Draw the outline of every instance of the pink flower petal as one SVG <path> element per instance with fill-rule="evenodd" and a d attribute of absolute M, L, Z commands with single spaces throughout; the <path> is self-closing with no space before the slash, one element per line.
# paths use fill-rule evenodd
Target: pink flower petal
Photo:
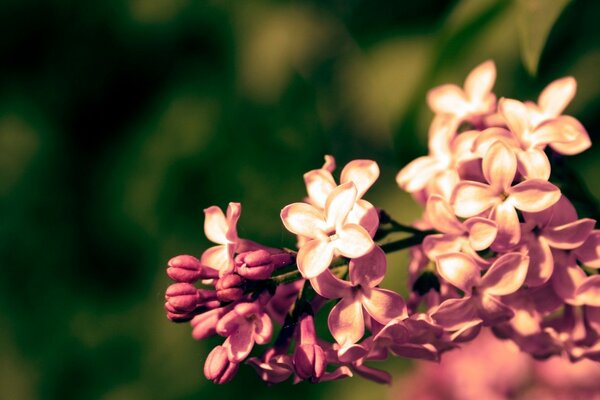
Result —
<path fill-rule="evenodd" d="M 551 250 L 546 241 L 542 238 L 539 239 L 531 234 L 525 242 L 526 250 L 530 258 L 529 266 L 525 282 L 528 286 L 533 287 L 539 286 L 547 282 L 553 274 L 554 268 L 554 259 Z"/>
<path fill-rule="evenodd" d="M 372 204 L 365 200 L 359 199 L 348 215 L 346 222 L 348 223 L 357 224 L 363 227 L 369 234 L 372 238 L 374 236 L 379 226 L 379 214 L 376 208 Z"/>
<path fill-rule="evenodd" d="M 385 325 L 392 320 L 398 318 L 407 318 L 407 313 L 406 306 L 403 298 L 397 293 L 386 289 L 374 288 L 369 290 L 363 289 L 362 294 L 362 305 L 370 316 L 378 322 Z"/>
<path fill-rule="evenodd" d="M 335 159 L 333 156 L 329 155 L 325 155 L 324 158 L 325 161 L 322 167 L 322 169 L 323 169 L 331 173 L 336 169 L 336 164 Z"/>
<path fill-rule="evenodd" d="M 339 186 L 332 191 L 327 199 L 325 207 L 325 213 L 327 225 L 330 229 L 334 227 L 337 229 L 343 225 L 349 213 L 355 205 L 357 198 L 357 190 L 353 182 L 347 182 Z"/>
<path fill-rule="evenodd" d="M 454 286 L 466 293 L 471 293 L 473 287 L 478 285 L 479 281 L 480 271 L 473 259 L 469 256 L 463 253 L 453 253 L 439 256 L 436 261 L 438 273 L 447 281 Z"/>
<path fill-rule="evenodd" d="M 429 259 L 434 260 L 439 256 L 451 253 L 456 253 L 460 252 L 465 240 L 462 236 L 449 235 L 445 234 L 433 234 L 425 237 L 422 246 L 424 251 Z"/>
<path fill-rule="evenodd" d="M 600 230 L 593 230 L 587 239 L 582 245 L 582 246 L 574 251 L 578 259 L 586 266 L 592 268 L 600 268 Z"/>
<path fill-rule="evenodd" d="M 236 226 L 241 214 L 241 204 L 234 202 L 230 202 L 227 209 L 227 214 L 226 219 L 228 227 L 226 234 L 227 240 L 230 242 L 236 242 L 238 239 Z"/>
<path fill-rule="evenodd" d="M 335 299 L 345 297 L 351 295 L 351 289 L 353 285 L 349 281 L 342 280 L 333 275 L 330 270 L 326 269 L 316 277 L 311 279 L 310 282 L 314 290 L 321 296 L 330 299 Z"/>
<path fill-rule="evenodd" d="M 595 225 L 596 220 L 585 218 L 563 225 L 544 228 L 542 235 L 552 248 L 563 249 L 574 249 L 582 245 L 586 240 L 592 231 Z"/>
<path fill-rule="evenodd" d="M 388 372 L 374 368 L 362 364 L 360 365 L 355 365 L 354 369 L 356 373 L 369 380 L 382 384 L 390 384 L 392 380 L 392 376 Z"/>
<path fill-rule="evenodd" d="M 307 242 L 300 248 L 297 257 L 297 266 L 304 278 L 309 279 L 315 278 L 328 268 L 332 261 L 334 254 L 334 248 L 331 241 L 314 239 Z"/>
<path fill-rule="evenodd" d="M 498 141 L 491 146 L 483 159 L 482 167 L 485 178 L 496 193 L 506 192 L 511 185 L 517 170 L 517 161 L 515 153 L 502 141 Z"/>
<path fill-rule="evenodd" d="M 368 253 L 373 248 L 374 243 L 370 235 L 362 226 L 354 224 L 347 224 L 336 231 L 338 238 L 331 242 L 337 251 L 342 255 L 349 258 L 358 258 Z"/>
<path fill-rule="evenodd" d="M 372 250 L 362 257 L 352 259 L 349 264 L 349 276 L 350 280 L 354 286 L 360 285 L 366 287 L 374 287 L 380 284 L 384 277 L 387 267 L 387 262 L 385 252 L 378 246 L 374 246 Z"/>
<path fill-rule="evenodd" d="M 468 102 L 461 87 L 451 84 L 446 84 L 435 88 L 429 91 L 427 95 L 427 101 L 430 108 L 437 114 L 447 114 L 460 115 L 465 114 L 468 110 Z"/>
<path fill-rule="evenodd" d="M 390 351 L 395 355 L 399 357 L 424 360 L 431 361 L 438 361 L 440 357 L 439 358 L 439 353 L 435 347 L 430 344 L 418 344 L 406 343 L 404 344 L 394 345 L 390 346 Z"/>
<path fill-rule="evenodd" d="M 258 319 L 254 321 L 254 339 L 256 343 L 261 345 L 265 344 L 269 342 L 271 338 L 273 330 L 272 321 L 266 313 L 262 313 Z"/>
<path fill-rule="evenodd" d="M 521 230 L 518 215 L 514 207 L 507 201 L 499 204 L 494 208 L 490 217 L 497 223 L 497 233 L 496 240 L 492 247 L 496 249 L 506 249 L 518 244 L 521 234 Z"/>
<path fill-rule="evenodd" d="M 577 299 L 583 304 L 590 306 L 596 307 L 600 307 L 600 275 L 594 275 L 586 278 L 576 290 L 575 294 Z"/>
<path fill-rule="evenodd" d="M 430 156 L 436 159 L 447 159 L 451 153 L 450 144 L 451 140 L 456 137 L 456 130 L 460 121 L 457 121 L 454 116 L 446 115 L 436 115 L 431 122 L 428 132 L 428 148 Z"/>
<path fill-rule="evenodd" d="M 322 169 L 315 169 L 304 174 L 304 179 L 310 201 L 313 205 L 321 209 L 325 208 L 326 201 L 328 196 L 335 188 L 337 186 L 334 179 L 329 171 Z"/>
<path fill-rule="evenodd" d="M 529 132 L 529 117 L 527 107 L 522 103 L 516 100 L 503 98 L 499 100 L 498 108 L 499 112 L 504 118 L 509 128 L 517 137 L 521 138 Z"/>
<path fill-rule="evenodd" d="M 343 169 L 340 176 L 340 183 L 352 182 L 355 184 L 357 191 L 357 198 L 361 198 L 370 187 L 372 186 L 379 176 L 380 171 L 376 162 L 369 160 L 353 160 L 346 165 Z"/>
<path fill-rule="evenodd" d="M 519 170 L 522 176 L 527 179 L 537 179 L 548 180 L 550 176 L 551 170 L 550 163 L 545 153 L 538 149 L 531 149 L 526 151 L 520 151 L 517 153 L 517 157 L 519 165 Z"/>
<path fill-rule="evenodd" d="M 492 145 L 499 141 L 501 141 L 506 144 L 510 148 L 516 148 L 520 147 L 519 142 L 512 132 L 506 129 L 498 127 L 491 127 L 480 132 L 473 144 L 473 151 L 482 158 L 487 154 Z"/>
<path fill-rule="evenodd" d="M 218 245 L 205 250 L 201 257 L 201 264 L 208 266 L 213 269 L 218 270 L 220 275 L 233 271 L 234 267 L 234 262 L 233 258 L 234 248 L 233 246 L 223 245 Z"/>
<path fill-rule="evenodd" d="M 431 224 L 433 228 L 439 232 L 459 235 L 463 233 L 464 229 L 462 225 L 455 216 L 448 203 L 439 195 L 431 195 L 427 201 L 425 212 L 425 217 Z"/>
<path fill-rule="evenodd" d="M 368 354 L 369 349 L 362 344 L 351 344 L 353 345 L 344 346 L 338 350 L 338 358 L 340 362 L 346 363 L 350 363 L 358 360 L 362 358 Z"/>
<path fill-rule="evenodd" d="M 471 181 L 461 181 L 455 188 L 452 198 L 453 207 L 456 215 L 463 218 L 469 218 L 480 214 L 489 209 L 500 201 L 500 199 L 495 192 L 492 191 L 490 186 L 479 182 Z"/>
<path fill-rule="evenodd" d="M 486 249 L 491 246 L 497 235 L 497 224 L 490 219 L 478 217 L 472 217 L 465 221 L 464 224 L 469 233 L 469 242 L 474 250 L 479 251 Z"/>
<path fill-rule="evenodd" d="M 561 192 L 556 186 L 546 181 L 538 179 L 531 179 L 520 183 L 510 188 L 508 200 L 516 208 L 522 211 L 531 212 L 539 212 L 555 204 L 561 198 Z"/>
<path fill-rule="evenodd" d="M 496 298 L 488 294 L 484 294 L 480 299 L 479 303 L 477 303 L 479 317 L 484 321 L 484 325 L 492 326 L 511 319 L 514 315 L 512 309 L 501 302 Z"/>
<path fill-rule="evenodd" d="M 239 326 L 237 330 L 233 332 L 234 333 L 225 340 L 224 345 L 228 352 L 228 357 L 229 361 L 239 363 L 245 359 L 249 354 L 253 347 L 254 343 L 252 331 L 252 324 L 248 323 Z"/>
<path fill-rule="evenodd" d="M 572 77 L 564 77 L 566 78 L 559 79 L 552 82 L 543 90 L 539 97 L 538 102 L 539 106 L 547 117 L 556 117 L 560 115 L 571 101 L 575 94 L 577 85 L 575 79 Z"/>
<path fill-rule="evenodd" d="M 567 133 L 571 138 L 571 140 L 567 142 L 560 142 L 550 143 L 550 147 L 558 153 L 566 155 L 573 155 L 581 153 L 591 147 L 591 140 L 586 130 L 580 122 L 574 118 L 569 116 L 562 116 L 551 122 L 554 124 L 559 124 L 561 129 Z"/>
<path fill-rule="evenodd" d="M 444 165 L 434 158 L 429 156 L 422 156 L 412 161 L 399 171 L 396 177 L 397 184 L 404 190 L 410 193 L 412 193 L 422 189 L 428 184 L 435 175 L 444 169 Z"/>
<path fill-rule="evenodd" d="M 228 229 L 228 225 L 225 216 L 220 208 L 216 206 L 212 206 L 204 210 L 205 217 L 204 226 L 205 235 L 211 242 L 219 244 L 226 244 L 228 241 L 226 235 Z"/>
<path fill-rule="evenodd" d="M 328 326 L 331 333 L 339 345 L 345 346 L 353 344 L 360 340 L 364 334 L 364 325 L 362 307 L 361 303 L 350 297 L 345 297 L 334 306 L 331 311 L 328 318 Z"/>
<path fill-rule="evenodd" d="M 496 68 L 494 63 L 492 60 L 488 60 L 479 65 L 470 72 L 465 81 L 464 88 L 465 86 L 465 91 L 470 100 L 479 102 L 484 100 L 489 95 L 496 80 Z"/>
<path fill-rule="evenodd" d="M 305 203 L 293 203 L 282 209 L 281 214 L 282 222 L 289 231 L 298 235 L 310 238 L 315 238 L 322 234 L 326 227 L 323 213 L 313 206 Z"/>
<path fill-rule="evenodd" d="M 484 275 L 481 282 L 480 289 L 487 294 L 497 296 L 507 295 L 515 292 L 521 287 L 525 280 L 527 273 L 529 262 L 529 257 L 521 255 L 520 253 L 507 253 L 498 258 Z"/>
<path fill-rule="evenodd" d="M 577 289 L 586 279 L 586 275 L 582 269 L 577 266 L 573 255 L 568 255 L 563 251 L 554 251 L 553 255 L 556 261 L 554 272 L 551 279 L 552 286 L 559 297 L 569 304 L 576 305 L 580 305 L 580 301 L 575 294 Z"/>
<path fill-rule="evenodd" d="M 479 319 L 471 297 L 466 297 L 459 299 L 448 299 L 441 303 L 437 309 L 433 312 L 431 316 L 435 322 L 449 331 L 453 331 L 458 330 L 467 325 L 471 325 L 474 321 Z"/>

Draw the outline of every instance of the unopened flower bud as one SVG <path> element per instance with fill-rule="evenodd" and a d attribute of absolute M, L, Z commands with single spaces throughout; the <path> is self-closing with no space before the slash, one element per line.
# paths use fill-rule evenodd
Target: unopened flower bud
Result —
<path fill-rule="evenodd" d="M 318 344 L 304 344 L 296 347 L 293 359 L 294 367 L 297 375 L 302 379 L 309 379 L 317 382 L 322 376 L 325 371 L 326 365 L 326 358 L 323 350 Z"/>
<path fill-rule="evenodd" d="M 231 381 L 237 372 L 239 364 L 237 363 L 230 362 L 227 356 L 227 350 L 222 346 L 217 346 L 211 351 L 206 360 L 204 366 L 204 373 L 207 379 L 217 384 L 223 384 Z"/>
<path fill-rule="evenodd" d="M 201 299 L 201 295 L 198 289 L 189 283 L 176 283 L 169 286 L 166 291 L 165 296 L 166 303 L 165 304 L 165 308 L 170 312 L 183 314 L 191 312 L 197 307 L 199 302 Z"/>
<path fill-rule="evenodd" d="M 273 265 L 271 254 L 265 250 L 261 249 L 259 250 L 251 251 L 239 254 L 235 260 L 237 271 L 241 276 L 251 280 L 261 280 L 268 279 L 271 275 L 275 268 L 274 263 Z"/>
<path fill-rule="evenodd" d="M 202 265 L 198 259 L 189 255 L 179 255 L 169 260 L 167 271 L 168 276 L 173 280 L 177 282 L 182 282 L 193 283 L 201 279 L 215 278 L 218 277 L 218 271 L 206 266 Z"/>
<path fill-rule="evenodd" d="M 236 274 L 229 274 L 224 276 L 218 280 L 215 287 L 217 296 L 219 300 L 226 302 L 239 300 L 244 293 L 244 278 Z"/>

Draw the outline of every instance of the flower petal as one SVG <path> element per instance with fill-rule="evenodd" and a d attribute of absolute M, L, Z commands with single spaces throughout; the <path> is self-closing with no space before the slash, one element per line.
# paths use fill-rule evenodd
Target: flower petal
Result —
<path fill-rule="evenodd" d="M 512 247 L 520 242 L 521 230 L 517 212 L 510 202 L 505 201 L 505 202 L 499 204 L 494 208 L 490 217 L 497 223 L 497 234 L 496 239 L 492 246 L 494 248 L 500 250 Z"/>
<path fill-rule="evenodd" d="M 517 161 L 515 153 L 502 141 L 498 141 L 492 145 L 486 154 L 483 159 L 482 166 L 483 172 L 486 179 L 492 188 L 498 193 L 505 192 L 511 185 L 517 170 Z"/>
<path fill-rule="evenodd" d="M 315 169 L 304 174 L 304 179 L 307 191 L 311 204 L 321 209 L 325 208 L 326 201 L 328 196 L 335 188 L 337 186 L 333 177 L 330 172 L 324 169 Z"/>
<path fill-rule="evenodd" d="M 438 273 L 449 283 L 466 293 L 471 293 L 473 287 L 478 285 L 480 270 L 477 266 L 472 257 L 462 253 L 453 253 L 439 256 L 436 261 Z"/>
<path fill-rule="evenodd" d="M 347 346 L 358 342 L 364 334 L 364 323 L 361 303 L 350 297 L 345 297 L 334 306 L 331 311 L 328 318 L 328 326 L 332 335 L 341 346 Z"/>
<path fill-rule="evenodd" d="M 379 214 L 377 209 L 372 204 L 365 200 L 359 199 L 348 215 L 346 222 L 348 223 L 357 224 L 363 227 L 369 234 L 372 238 L 374 236 L 379 226 Z"/>
<path fill-rule="evenodd" d="M 529 179 L 537 179 L 548 180 L 551 172 L 551 167 L 548 158 L 544 152 L 538 149 L 531 149 L 526 151 L 520 151 L 517 153 L 517 157 L 519 165 L 519 171 L 524 178 Z"/>
<path fill-rule="evenodd" d="M 360 257 L 368 253 L 373 248 L 374 243 L 370 235 L 362 226 L 354 224 L 347 224 L 336 231 L 338 238 L 331 242 L 337 251 L 342 255 L 349 258 L 355 258 Z"/>
<path fill-rule="evenodd" d="M 293 233 L 310 238 L 315 238 L 322 234 L 326 227 L 323 213 L 313 206 L 305 203 L 292 203 L 281 210 L 281 219 L 286 228 Z"/>
<path fill-rule="evenodd" d="M 586 275 L 582 269 L 576 264 L 574 256 L 566 254 L 564 251 L 556 251 L 552 253 L 555 260 L 555 265 L 554 272 L 551 279 L 552 286 L 559 297 L 569 304 L 576 305 L 580 305 L 580 300 L 577 298 L 576 293 L 577 288 L 585 281 Z"/>
<path fill-rule="evenodd" d="M 435 230 L 439 232 L 444 233 L 459 235 L 463 233 L 464 229 L 459 220 L 457 219 L 449 205 L 440 195 L 431 195 L 427 201 L 425 212 L 425 217 Z"/>
<path fill-rule="evenodd" d="M 600 268 L 600 230 L 593 230 L 587 239 L 582 245 L 582 246 L 574 251 L 578 259 L 586 266 L 592 268 Z"/>
<path fill-rule="evenodd" d="M 571 139 L 567 142 L 558 142 L 550 143 L 550 147 L 557 152 L 564 155 L 573 155 L 581 153 L 591 147 L 591 140 L 586 130 L 580 122 L 574 118 L 569 116 L 562 116 L 552 121 L 552 124 L 559 124 L 561 129 L 566 132 Z"/>
<path fill-rule="evenodd" d="M 484 275 L 481 282 L 480 289 L 487 294 L 497 296 L 507 295 L 515 292 L 521 287 L 525 280 L 527 273 L 530 258 L 519 253 L 507 253 L 498 258 Z"/>
<path fill-rule="evenodd" d="M 334 228 L 338 229 L 341 225 L 343 225 L 349 213 L 355 205 L 357 198 L 357 190 L 353 182 L 347 182 L 335 188 L 330 194 L 327 199 L 325 207 L 325 212 L 327 227 L 330 228 Z"/>
<path fill-rule="evenodd" d="M 228 224 L 222 210 L 216 206 L 212 206 L 204 210 L 205 217 L 204 226 L 205 235 L 211 242 L 219 244 L 226 244 L 228 241 L 226 236 L 228 229 Z"/>
<path fill-rule="evenodd" d="M 479 102 L 484 100 L 489 95 L 496 80 L 496 68 L 494 62 L 491 60 L 487 60 L 473 69 L 466 78 L 464 86 L 466 93 L 470 100 Z"/>
<path fill-rule="evenodd" d="M 478 215 L 489 209 L 500 201 L 499 197 L 492 191 L 490 186 L 479 182 L 471 181 L 462 181 L 456 185 L 452 198 L 452 202 L 455 214 L 460 217 L 466 218 Z"/>
<path fill-rule="evenodd" d="M 258 319 L 254 321 L 253 325 L 254 327 L 254 339 L 256 343 L 262 345 L 268 343 L 271 338 L 273 330 L 272 321 L 266 313 L 262 313 Z"/>
<path fill-rule="evenodd" d="M 314 239 L 307 242 L 300 248 L 297 257 L 297 266 L 304 278 L 309 279 L 315 278 L 328 268 L 332 261 L 334 254 L 334 247 L 330 241 Z"/>
<path fill-rule="evenodd" d="M 550 118 L 559 116 L 574 97 L 577 85 L 575 79 L 572 77 L 565 77 L 551 82 L 541 93 L 538 100 L 539 106 L 546 116 Z"/>
<path fill-rule="evenodd" d="M 254 343 L 252 329 L 252 324 L 246 323 L 239 326 L 237 330 L 234 331 L 232 335 L 228 337 L 224 343 L 224 347 L 228 350 L 228 359 L 232 362 L 240 363 L 242 361 L 248 356 L 253 347 Z"/>
<path fill-rule="evenodd" d="M 477 304 L 478 314 L 486 326 L 492 326 L 511 319 L 514 315 L 512 309 L 504 304 L 495 297 L 485 293 L 480 299 L 480 300 Z"/>
<path fill-rule="evenodd" d="M 357 191 L 357 198 L 361 198 L 368 189 L 372 186 L 379 176 L 380 172 L 379 168 L 376 162 L 371 160 L 353 160 L 346 165 L 343 169 L 340 176 L 340 183 L 352 182 L 355 184 Z"/>
<path fill-rule="evenodd" d="M 433 234 L 425 237 L 422 246 L 425 253 L 430 260 L 435 260 L 439 256 L 451 253 L 459 253 L 464 243 L 464 237 L 445 234 Z"/>
<path fill-rule="evenodd" d="M 570 223 L 558 226 L 547 227 L 543 230 L 542 234 L 552 248 L 563 249 L 574 249 L 581 246 L 586 240 L 592 231 L 595 225 L 596 220 L 585 218 Z"/>
<path fill-rule="evenodd" d="M 470 296 L 458 299 L 448 299 L 441 303 L 431 316 L 434 321 L 439 325 L 450 331 L 458 330 L 467 325 L 471 325 L 475 320 L 479 320 L 476 310 L 473 304 L 473 300 Z"/>
<path fill-rule="evenodd" d="M 314 290 L 321 296 L 330 299 L 335 299 L 345 297 L 351 295 L 351 289 L 353 285 L 349 281 L 342 280 L 333 275 L 329 269 L 325 269 L 321 274 L 311 279 L 310 282 Z"/>
<path fill-rule="evenodd" d="M 234 250 L 233 246 L 223 245 L 218 245 L 205 250 L 201 257 L 201 264 L 206 265 L 218 271 L 221 276 L 226 273 L 233 271 L 234 265 L 233 254 Z"/>
<path fill-rule="evenodd" d="M 554 259 L 551 250 L 546 241 L 542 238 L 538 238 L 534 235 L 528 235 L 527 241 L 525 240 L 526 251 L 530 258 L 529 266 L 526 279 L 525 280 L 525 284 L 531 287 L 537 287 L 547 282 L 553 274 L 554 268 Z"/>
<path fill-rule="evenodd" d="M 522 140 L 524 136 L 528 134 L 530 121 L 527 108 L 522 102 L 511 99 L 504 98 L 499 100 L 498 108 L 499 112 L 504 118 L 509 128 L 518 138 Z"/>
<path fill-rule="evenodd" d="M 238 240 L 237 231 L 237 223 L 240 217 L 241 213 L 241 204 L 236 202 L 230 202 L 227 209 L 227 214 L 226 218 L 227 224 L 227 228 L 226 237 L 229 242 L 235 242 Z"/>
<path fill-rule="evenodd" d="M 452 84 L 445 84 L 430 90 L 427 95 L 427 101 L 430 108 L 437 114 L 443 114 L 464 115 L 468 110 L 468 102 L 462 89 L 456 85 Z"/>
<path fill-rule="evenodd" d="M 407 317 L 406 305 L 404 300 L 401 295 L 390 290 L 378 288 L 374 288 L 372 289 L 362 291 L 362 305 L 370 316 L 378 322 L 385 325 L 392 320 L 398 318 L 402 319 Z"/>
<path fill-rule="evenodd" d="M 496 237 L 498 229 L 496 223 L 490 219 L 478 217 L 472 217 L 465 221 L 464 224 L 469 233 L 469 243 L 474 250 L 479 251 L 486 249 L 491 246 Z"/>
<path fill-rule="evenodd" d="M 435 175 L 444 169 L 444 165 L 439 162 L 441 161 L 429 156 L 422 156 L 412 161 L 399 171 L 396 177 L 397 184 L 404 190 L 410 193 L 423 189 L 431 180 Z"/>
<path fill-rule="evenodd" d="M 540 179 L 531 179 L 520 183 L 510 188 L 508 200 L 519 210 L 529 212 L 539 212 L 553 205 L 560 199 L 561 195 L 560 189 L 548 182 Z"/>
<path fill-rule="evenodd" d="M 350 280 L 354 286 L 359 285 L 366 287 L 374 287 L 380 284 L 384 277 L 387 267 L 387 262 L 385 252 L 378 246 L 374 246 L 370 252 L 361 257 L 352 259 L 349 264 L 349 274 Z"/>
<path fill-rule="evenodd" d="M 577 299 L 583 304 L 590 306 L 596 307 L 600 307 L 600 275 L 594 275 L 586 278 L 586 279 L 577 289 L 575 294 Z"/>

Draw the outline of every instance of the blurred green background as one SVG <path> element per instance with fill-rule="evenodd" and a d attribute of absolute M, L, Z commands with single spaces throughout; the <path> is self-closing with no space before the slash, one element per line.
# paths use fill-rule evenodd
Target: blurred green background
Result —
<path fill-rule="evenodd" d="M 279 209 L 305 195 L 301 173 L 321 166 L 324 154 L 334 154 L 340 167 L 353 158 L 376 158 L 382 169 L 382 177 L 367 198 L 407 223 L 416 218 L 420 209 L 394 185 L 395 172 L 410 160 L 426 152 L 426 134 L 431 115 L 424 103 L 427 89 L 445 82 L 461 83 L 471 68 L 490 57 L 496 61 L 499 77 L 494 91 L 500 96 L 534 100 L 547 82 L 571 74 L 579 83 L 578 94 L 566 112 L 580 119 L 595 142 L 599 125 L 600 2 L 573 0 L 563 9 L 549 1 L 454 0 L 390 1 L 332 0 L 295 2 L 273 1 L 116 0 L 60 1 L 3 0 L 0 4 L 0 250 L 0 399 L 198 399 L 210 396 L 273 399 L 339 398 L 360 399 L 401 398 L 402 393 L 387 394 L 388 388 L 357 378 L 327 384 L 267 387 L 249 367 L 242 367 L 236 381 L 221 388 L 203 379 L 202 366 L 209 349 L 220 341 L 194 342 L 188 325 L 172 325 L 164 316 L 165 263 L 172 256 L 183 253 L 198 255 L 209 245 L 203 234 L 203 209 L 211 205 L 226 206 L 229 201 L 242 201 L 239 235 L 277 246 L 291 246 L 295 241 L 279 222 Z M 599 197 L 600 160 L 597 147 L 569 160 Z M 536 76 L 529 74 L 522 61 L 519 43 L 527 38 L 545 43 Z M 403 256 L 393 258 L 387 285 L 399 289 L 402 285 Z M 411 365 L 394 359 L 385 365 L 398 376 Z M 522 14 L 525 2 L 539 7 L 534 14 Z M 543 32 L 552 26 L 553 13 L 560 16 L 546 38 Z"/>

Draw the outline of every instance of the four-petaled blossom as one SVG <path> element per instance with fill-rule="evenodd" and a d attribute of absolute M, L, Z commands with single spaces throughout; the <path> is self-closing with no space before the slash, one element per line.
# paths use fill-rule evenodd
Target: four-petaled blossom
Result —
<path fill-rule="evenodd" d="M 255 343 L 264 344 L 270 340 L 272 332 L 272 324 L 270 319 L 257 302 L 251 303 L 239 303 L 230 311 L 221 318 L 217 324 L 216 331 L 218 334 L 227 338 L 223 345 L 226 348 L 229 361 L 238 363 L 245 359 L 249 354 Z"/>
<path fill-rule="evenodd" d="M 326 298 L 333 299 L 342 298 L 331 311 L 328 320 L 329 328 L 333 336 L 340 345 L 342 353 L 346 351 L 364 335 L 364 319 L 363 310 L 376 321 L 384 325 L 393 319 L 401 319 L 406 318 L 407 314 L 405 302 L 401 296 L 393 291 L 377 287 L 383 279 L 387 268 L 385 254 L 379 247 L 375 247 L 371 252 L 362 257 L 354 259 L 349 264 L 349 275 L 350 281 L 345 281 L 336 277 L 328 270 L 310 281 L 313 287 L 318 294 Z"/>
<path fill-rule="evenodd" d="M 239 238 L 238 238 L 236 225 L 241 213 L 241 207 L 240 203 L 229 203 L 227 210 L 227 216 L 225 216 L 220 208 L 215 205 L 204 210 L 205 216 L 204 228 L 206 237 L 213 242 L 219 244 L 206 250 L 201 257 L 201 263 L 209 266 L 219 271 L 220 276 L 230 273 L 234 270 L 234 255 Z"/>
<path fill-rule="evenodd" d="M 476 216 L 490 210 L 489 217 L 496 222 L 498 231 L 495 246 L 499 248 L 506 248 L 516 245 L 520 239 L 520 228 L 517 210 L 528 212 L 539 212 L 551 206 L 559 200 L 561 194 L 558 188 L 545 180 L 537 179 L 526 180 L 513 186 L 513 182 L 517 172 L 517 160 L 515 155 L 502 141 L 498 141 L 490 147 L 482 163 L 483 173 L 487 184 L 475 181 L 462 181 L 456 186 L 453 196 L 453 204 L 456 215 L 465 218 Z"/>
<path fill-rule="evenodd" d="M 348 215 L 356 203 L 357 195 L 357 190 L 353 182 L 347 182 L 334 189 L 327 198 L 324 212 L 307 203 L 296 203 L 286 206 L 281 213 L 281 218 L 286 228 L 291 232 L 310 239 L 300 247 L 297 258 L 298 269 L 306 279 L 314 278 L 328 268 L 336 254 L 351 258 L 359 257 L 370 251 L 375 244 L 368 232 L 362 226 L 347 222 Z"/>
<path fill-rule="evenodd" d="M 481 278 L 480 269 L 472 257 L 462 253 L 455 253 L 437 257 L 437 268 L 440 275 L 448 282 L 465 293 L 463 298 L 445 300 L 432 314 L 432 318 L 439 324 L 450 330 L 458 330 L 464 327 L 480 321 L 487 325 L 491 325 L 510 318 L 514 315 L 512 310 L 501 302 L 499 297 L 516 292 L 524 283 L 529 262 L 529 258 L 518 253 L 507 253 L 498 258 Z"/>

